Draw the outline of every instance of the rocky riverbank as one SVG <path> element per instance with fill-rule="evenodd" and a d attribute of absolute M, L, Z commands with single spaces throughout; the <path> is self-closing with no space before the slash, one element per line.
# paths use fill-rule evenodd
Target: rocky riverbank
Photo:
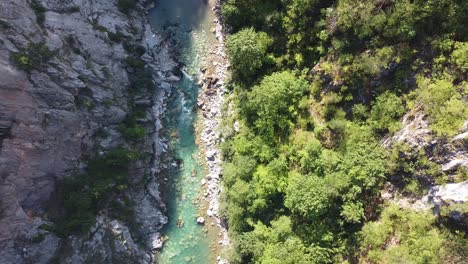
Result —
<path fill-rule="evenodd" d="M 215 55 L 211 66 L 201 69 L 202 73 L 202 90 L 199 96 L 197 104 L 201 113 L 201 131 L 199 131 L 199 144 L 205 159 L 208 172 L 206 178 L 203 182 L 205 186 L 205 191 L 204 195 L 208 203 L 208 208 L 205 214 L 210 218 L 208 222 L 212 225 L 216 225 L 219 231 L 219 244 L 222 249 L 230 244 L 230 242 L 227 231 L 226 223 L 219 213 L 219 200 L 221 192 L 223 191 L 221 179 L 222 173 L 222 159 L 219 147 L 221 140 L 219 130 L 222 119 L 222 108 L 224 103 L 225 87 L 225 83 L 229 76 L 228 72 L 229 64 L 224 44 L 225 37 L 225 33 L 221 19 L 220 8 L 222 1 L 217 0 L 213 9 L 217 17 L 213 22 L 215 26 L 212 32 L 216 35 L 217 42 L 210 52 Z M 217 259 L 218 263 L 228 263 L 219 256 Z"/>
<path fill-rule="evenodd" d="M 162 127 L 160 117 L 164 111 L 165 100 L 177 78 L 172 72 L 178 67 L 172 58 L 171 45 L 152 32 L 144 14 L 152 1 L 129 1 L 133 5 L 124 5 L 116 0 L 72 0 L 68 1 L 46 0 L 4 0 L 0 5 L 0 176 L 0 263 L 135 263 L 153 263 L 153 250 L 161 246 L 159 230 L 167 222 L 156 176 L 160 169 L 159 156 L 167 150 L 167 143 L 159 135 Z M 52 217 L 60 207 L 55 200 L 56 185 L 65 178 L 80 173 L 87 167 L 86 160 L 91 155 L 102 155 L 117 146 L 140 152 L 140 158 L 130 164 L 129 187 L 125 192 L 134 208 L 129 220 L 118 220 L 105 210 L 100 211 L 91 232 L 60 237 L 54 231 Z M 135 121 L 140 132 L 137 140 L 129 140 L 122 127 L 136 108 L 140 114 Z M 142 78 L 134 78 L 136 66 L 147 69 L 152 75 L 147 83 L 141 83 Z M 154 87 L 147 90 L 140 89 L 142 85 Z"/>

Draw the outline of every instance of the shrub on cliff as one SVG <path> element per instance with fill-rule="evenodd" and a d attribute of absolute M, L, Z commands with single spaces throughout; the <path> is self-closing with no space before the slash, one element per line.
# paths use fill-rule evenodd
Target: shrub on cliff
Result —
<path fill-rule="evenodd" d="M 361 245 L 361 254 L 365 255 L 369 263 L 439 263 L 443 260 L 444 254 L 443 244 L 445 243 L 445 238 L 438 229 L 433 226 L 436 217 L 424 212 L 415 212 L 409 209 L 400 209 L 396 204 L 392 204 L 383 210 L 380 221 L 370 222 L 365 225 L 360 233 Z"/>
<path fill-rule="evenodd" d="M 137 91 L 151 91 L 154 86 L 152 76 L 152 72 L 150 68 L 145 67 L 146 63 L 141 59 L 134 56 L 130 56 L 126 59 L 126 63 L 129 69 L 129 77 L 131 88 Z M 134 52 L 141 52 L 142 50 L 138 47 Z"/>
<path fill-rule="evenodd" d="M 465 103 L 462 98 L 467 94 L 466 86 L 467 86 L 466 82 L 463 82 L 458 85 L 454 85 L 454 81 L 449 78 L 446 78 L 438 80 L 437 79 L 419 78 L 418 82 L 419 88 L 415 91 L 416 97 L 416 101 L 421 102 L 426 112 L 429 116 L 431 123 L 431 128 L 438 136 L 451 136 L 457 134 L 459 129 L 463 126 L 464 121 L 468 118 L 468 111 Z"/>
<path fill-rule="evenodd" d="M 36 21 L 37 21 L 39 25 L 43 26 L 45 19 L 45 11 L 46 11 L 43 5 L 37 0 L 31 0 L 30 5 L 30 6 L 33 10 L 35 13 L 36 17 Z"/>
<path fill-rule="evenodd" d="M 17 52 L 13 52 L 10 57 L 13 63 L 19 68 L 26 71 L 30 71 L 35 69 L 38 70 L 42 69 L 45 64 L 54 56 L 54 52 L 49 50 L 49 49 L 44 42 L 36 43 L 30 42 L 25 49 L 21 49 L 21 50 Z"/>
<path fill-rule="evenodd" d="M 134 0 L 119 0 L 118 3 L 118 7 L 119 11 L 123 13 L 128 15 L 134 8 L 135 10 L 136 5 L 136 1 Z"/>
<path fill-rule="evenodd" d="M 399 129 L 400 125 L 399 118 L 404 114 L 405 110 L 402 99 L 393 93 L 388 91 L 377 97 L 375 102 L 372 108 L 371 115 L 371 122 L 374 128 L 379 131 L 389 132 L 395 132 Z"/>
<path fill-rule="evenodd" d="M 117 31 L 116 33 L 111 32 L 107 32 L 108 36 L 110 40 L 117 43 L 121 43 L 123 41 L 127 39 L 127 36 L 121 32 Z"/>
<path fill-rule="evenodd" d="M 57 219 L 55 229 L 58 234 L 62 236 L 66 236 L 72 234 L 87 232 L 95 223 L 95 218 L 99 211 L 105 208 L 112 210 L 114 209 L 121 210 L 119 206 L 115 206 L 115 202 L 119 196 L 124 201 L 127 199 L 124 193 L 128 188 L 129 183 L 128 172 L 128 167 L 131 161 L 138 158 L 138 154 L 123 148 L 116 148 L 108 152 L 104 155 L 95 157 L 88 161 L 88 166 L 86 173 L 65 179 L 58 186 L 58 194 L 63 202 L 64 214 Z"/>
<path fill-rule="evenodd" d="M 145 117 L 145 113 L 142 111 L 135 111 L 126 118 L 123 123 L 119 126 L 119 130 L 127 140 L 133 140 L 135 141 L 143 138 L 147 133 L 146 128 L 138 124 L 138 119 L 141 119 Z"/>

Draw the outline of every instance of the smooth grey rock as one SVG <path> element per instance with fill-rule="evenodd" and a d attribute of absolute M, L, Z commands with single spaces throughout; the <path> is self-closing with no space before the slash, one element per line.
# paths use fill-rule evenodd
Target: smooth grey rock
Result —
<path fill-rule="evenodd" d="M 168 82 L 178 82 L 180 81 L 180 77 L 173 75 L 172 75 L 166 78 L 167 83 Z"/>

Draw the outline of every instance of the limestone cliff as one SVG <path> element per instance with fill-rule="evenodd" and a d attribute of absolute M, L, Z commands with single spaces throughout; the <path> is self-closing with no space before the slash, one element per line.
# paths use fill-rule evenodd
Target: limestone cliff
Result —
<path fill-rule="evenodd" d="M 0 6 L 0 263 L 130 263 L 151 263 L 153 258 L 152 250 L 158 246 L 159 230 L 166 221 L 156 179 L 158 156 L 165 150 L 165 144 L 158 134 L 161 127 L 159 117 L 162 111 L 165 97 L 170 91 L 172 71 L 176 65 L 170 57 L 170 50 L 160 37 L 152 33 L 144 13 L 150 1 L 86 0 L 1 0 Z M 50 215 L 58 210 L 54 200 L 55 188 L 61 180 L 86 168 L 85 158 L 119 146 L 133 148 L 145 154 L 130 164 L 131 187 L 125 192 L 134 204 L 134 228 L 127 227 L 125 221 L 115 220 L 104 211 L 99 212 L 96 223 L 89 233 L 81 235 L 76 234 L 61 238 L 44 226 L 52 226 Z M 144 110 L 144 116 L 137 119 L 138 125 L 147 131 L 137 143 L 129 143 L 122 134 L 121 125 L 135 107 Z M 152 75 L 152 89 L 140 91 L 132 77 L 134 71 L 125 60 L 132 54 L 144 62 Z M 132 47 L 143 47 L 138 54 Z"/>

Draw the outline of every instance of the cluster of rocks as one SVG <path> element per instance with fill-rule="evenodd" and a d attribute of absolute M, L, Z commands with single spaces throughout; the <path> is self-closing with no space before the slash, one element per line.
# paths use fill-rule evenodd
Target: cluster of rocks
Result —
<path fill-rule="evenodd" d="M 144 12 L 150 8 L 151 0 L 138 0 L 136 8 L 126 15 L 119 11 L 117 0 L 36 0 L 43 8 L 34 10 L 28 0 L 1 0 L 0 5 L 0 241 L 0 263 L 47 263 L 53 260 L 63 263 L 153 263 L 153 250 L 161 247 L 160 229 L 168 221 L 163 214 L 164 206 L 161 201 L 156 175 L 159 171 L 159 156 L 167 150 L 167 142 L 158 136 L 162 127 L 160 118 L 165 108 L 165 99 L 171 91 L 173 82 L 177 81 L 173 73 L 177 66 L 172 57 L 170 44 L 164 42 L 160 36 L 152 33 Z M 110 149 L 127 144 L 118 128 L 131 109 L 128 100 L 130 92 L 128 70 L 124 61 L 129 54 L 122 43 L 111 39 L 111 34 L 123 36 L 133 45 L 146 47 L 146 53 L 141 57 L 152 70 L 156 90 L 149 94 L 135 95 L 135 104 L 146 107 L 146 117 L 138 121 L 147 128 L 148 134 L 140 145 L 144 152 L 151 154 L 152 159 L 139 160 L 132 165 L 130 175 L 132 182 L 137 183 L 128 193 L 135 206 L 135 228 L 129 229 L 124 223 L 111 218 L 103 212 L 99 215 L 95 226 L 89 236 L 77 235 L 62 239 L 43 226 L 51 226 L 47 214 L 57 182 L 84 168 L 83 157 L 91 154 L 94 149 Z M 18 69 L 10 60 L 11 55 L 32 43 L 43 42 L 55 55 L 51 60 L 37 69 L 27 72 Z M 40 24 L 36 18 L 42 14 L 44 18 Z M 106 136 L 97 136 L 103 130 Z M 137 236 L 140 243 L 134 242 Z"/>
<path fill-rule="evenodd" d="M 203 87 L 198 99 L 197 105 L 201 111 L 203 126 L 200 137 L 200 146 L 204 156 L 208 170 L 208 174 L 202 183 L 205 187 L 205 191 L 204 195 L 208 202 L 208 207 L 206 214 L 210 219 L 211 223 L 217 225 L 219 232 L 219 242 L 220 246 L 224 247 L 230 244 L 227 232 L 226 221 L 222 219 L 219 213 L 219 198 L 222 191 L 222 184 L 220 178 L 222 174 L 222 159 L 219 147 L 221 140 L 219 130 L 222 118 L 222 108 L 224 103 L 225 87 L 225 82 L 228 77 L 228 60 L 224 45 L 225 35 L 223 26 L 220 20 L 220 9 L 221 1 L 217 1 L 213 9 L 217 18 L 212 22 L 215 24 L 214 31 L 217 41 L 211 52 L 215 55 L 212 64 L 214 69 L 200 69 L 203 73 L 202 80 Z M 217 260 L 219 264 L 227 262 L 218 256 Z"/>
<path fill-rule="evenodd" d="M 411 208 L 415 210 L 431 210 L 436 214 L 440 214 L 441 208 L 457 204 L 466 204 L 468 201 L 468 181 L 454 183 L 453 181 L 459 171 L 464 172 L 468 171 L 468 152 L 466 144 L 468 136 L 468 121 L 466 121 L 459 134 L 451 138 L 445 139 L 436 137 L 431 133 L 429 119 L 420 108 L 416 108 L 415 110 L 405 115 L 402 120 L 402 128 L 393 135 L 382 140 L 382 145 L 388 148 L 392 148 L 396 144 L 401 142 L 410 146 L 413 150 L 424 149 L 430 160 L 439 165 L 442 172 L 449 176 L 449 183 L 444 185 L 432 185 L 428 187 L 428 194 L 420 198 L 408 197 L 402 196 L 397 187 L 388 182 L 382 192 L 382 198 L 395 202 L 401 207 L 406 208 Z M 455 221 L 461 222 L 466 221 L 466 214 L 454 212 L 452 214 Z"/>
<path fill-rule="evenodd" d="M 456 183 L 451 183 L 439 186 L 433 186 L 428 190 L 428 194 L 418 199 L 414 199 L 400 195 L 397 188 L 388 182 L 381 194 L 382 198 L 386 200 L 395 202 L 397 204 L 402 208 L 410 208 L 416 211 L 427 211 L 431 210 L 436 215 L 440 215 L 441 211 L 444 207 L 449 207 L 453 205 L 457 205 L 466 204 L 468 201 L 468 181 Z M 466 212 L 458 212 L 455 210 L 450 213 L 449 217 L 450 217 L 457 222 L 464 224 L 466 226 L 467 217 Z"/>

